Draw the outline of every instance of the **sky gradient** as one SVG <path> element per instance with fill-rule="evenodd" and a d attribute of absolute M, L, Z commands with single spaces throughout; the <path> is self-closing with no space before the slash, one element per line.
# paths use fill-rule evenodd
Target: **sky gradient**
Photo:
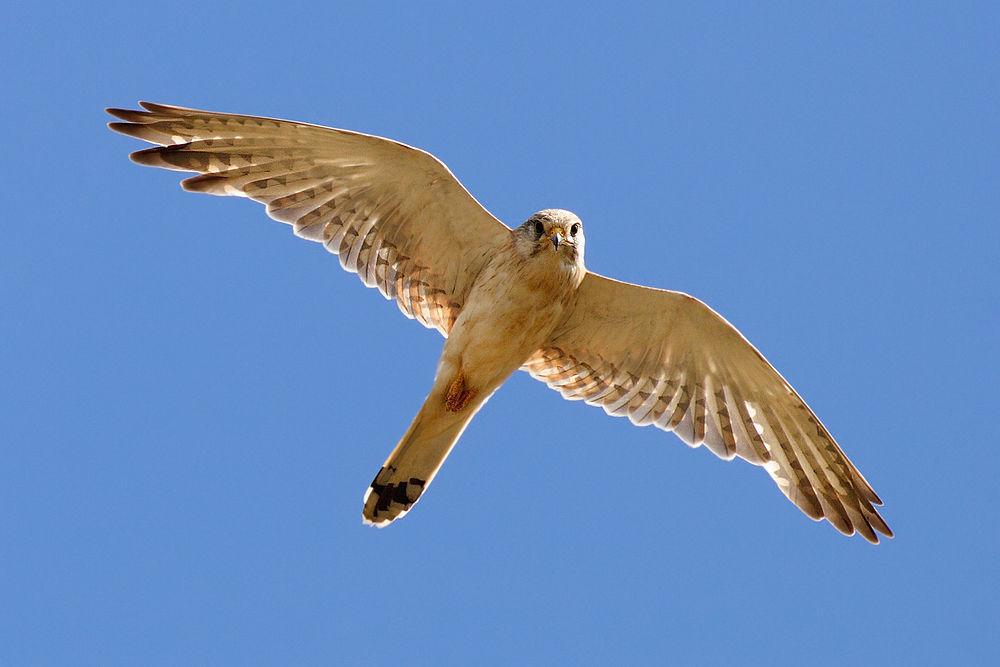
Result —
<path fill-rule="evenodd" d="M 528 3 L 487 10 L 458 4 L 249 8 L 245 3 L 103 3 L 84 9 L 44 3 L 9 8 L 0 49 L 2 83 L 4 243 L 0 244 L 0 447 L 0 664 L 449 664 L 525 662 L 727 664 L 974 664 L 997 660 L 998 502 L 995 444 L 1000 220 L 1000 13 L 993 3 L 698 3 L 623 12 L 609 4 L 580 13 L 570 4 Z M 568 207 L 587 224 L 587 265 L 608 276 L 693 293 L 733 322 L 802 394 L 886 502 L 883 514 L 898 536 L 876 547 L 811 521 L 785 500 L 761 469 L 688 448 L 672 434 L 640 428 L 559 395 L 519 372 L 485 405 L 414 512 L 383 531 L 361 525 L 361 495 L 428 391 L 442 341 L 346 273 L 320 246 L 299 240 L 250 201 L 184 194 L 177 174 L 141 168 L 126 159 L 142 143 L 107 131 L 104 106 L 132 106 L 138 99 L 301 120 L 388 136 L 432 151 L 497 217 L 514 226 L 542 207 Z"/>

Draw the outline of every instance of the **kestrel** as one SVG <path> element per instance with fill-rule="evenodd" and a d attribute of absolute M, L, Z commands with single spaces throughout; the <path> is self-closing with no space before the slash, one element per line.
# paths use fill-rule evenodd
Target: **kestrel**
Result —
<path fill-rule="evenodd" d="M 480 205 L 441 162 L 428 153 L 389 139 L 304 123 L 139 102 L 143 110 L 110 109 L 110 129 L 157 145 L 130 155 L 139 164 L 199 173 L 180 182 L 185 191 L 248 197 L 266 205 L 269 217 L 292 225 L 295 235 L 320 243 L 339 258 L 341 266 L 397 303 L 404 315 L 438 331 L 446 338 L 434 381 L 427 399 L 365 493 L 363 521 L 382 527 L 407 513 L 424 493 L 472 417 L 511 373 L 521 368 L 570 399 L 602 407 L 610 415 L 627 417 L 633 424 L 673 431 L 692 448 L 704 444 L 721 459 L 741 458 L 764 468 L 787 498 L 814 520 L 826 519 L 845 535 L 859 533 L 872 543 L 893 533 L 873 506 L 883 503 L 801 397 L 736 329 L 701 301 L 682 293 L 628 284 L 587 271 L 584 264 L 585 236 L 581 220 L 569 211 L 546 208 L 511 230 Z"/>

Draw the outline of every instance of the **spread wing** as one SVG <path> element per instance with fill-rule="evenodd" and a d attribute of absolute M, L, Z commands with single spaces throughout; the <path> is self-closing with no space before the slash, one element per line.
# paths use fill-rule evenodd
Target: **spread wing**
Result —
<path fill-rule="evenodd" d="M 473 282 L 495 248 L 506 240 L 510 231 L 475 200 L 442 163 L 426 152 L 383 138 L 297 122 L 204 111 L 140 101 L 143 110 L 107 109 L 110 114 L 126 122 L 110 122 L 110 129 L 159 145 L 130 155 L 139 164 L 200 173 L 181 182 L 185 190 L 218 195 L 245 196 L 266 205 L 269 217 L 292 225 L 296 236 L 321 243 L 339 257 L 342 267 L 357 274 L 365 284 L 396 300 L 402 313 L 447 336 Z"/>
<path fill-rule="evenodd" d="M 892 532 L 872 505 L 882 502 L 808 406 L 763 356 L 731 325 L 703 303 L 685 294 L 642 287 L 588 273 L 579 289 L 577 301 L 565 323 L 559 326 L 546 346 L 534 354 L 523 368 L 569 399 L 600 406 L 610 415 L 628 417 L 635 425 L 653 425 L 675 432 L 690 446 L 705 445 L 726 461 L 738 456 L 766 469 L 783 493 L 806 514 L 816 520 L 825 518 L 844 534 L 860 533 L 871 542 L 878 542 L 877 532 L 892 537 Z"/>

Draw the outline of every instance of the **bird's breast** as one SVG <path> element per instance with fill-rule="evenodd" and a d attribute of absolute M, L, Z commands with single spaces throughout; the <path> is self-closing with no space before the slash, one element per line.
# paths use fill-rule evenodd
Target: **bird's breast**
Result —
<path fill-rule="evenodd" d="M 578 282 L 574 275 L 556 262 L 525 261 L 515 256 L 501 254 L 482 271 L 470 292 L 446 343 L 446 354 L 450 352 L 463 358 L 463 366 L 474 365 L 483 369 L 486 375 L 509 373 L 521 366 L 525 360 L 545 342 L 557 324 L 561 322 Z"/>

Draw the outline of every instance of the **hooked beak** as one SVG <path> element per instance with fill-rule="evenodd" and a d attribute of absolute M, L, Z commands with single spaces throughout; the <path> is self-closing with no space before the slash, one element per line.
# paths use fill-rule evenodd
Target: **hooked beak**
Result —
<path fill-rule="evenodd" d="M 558 250 L 560 244 L 563 240 L 562 235 L 557 232 L 549 238 L 550 239 L 555 249 Z"/>

